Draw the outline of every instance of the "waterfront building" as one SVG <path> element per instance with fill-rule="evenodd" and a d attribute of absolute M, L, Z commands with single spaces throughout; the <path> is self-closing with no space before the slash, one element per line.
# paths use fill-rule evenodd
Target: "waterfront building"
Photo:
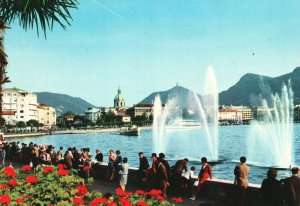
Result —
<path fill-rule="evenodd" d="M 118 92 L 114 99 L 114 108 L 118 109 L 122 108 L 126 108 L 125 102 L 126 103 L 125 99 L 122 95 L 121 93 L 121 89 L 119 87 Z"/>
<path fill-rule="evenodd" d="M 133 117 L 135 117 L 145 115 L 148 117 L 151 115 L 153 115 L 153 106 L 155 105 L 151 104 L 138 104 L 136 105 L 135 105 L 127 110 L 127 114 Z"/>
<path fill-rule="evenodd" d="M 235 122 L 242 121 L 242 111 L 230 109 L 220 109 L 219 112 L 219 120 L 220 122 L 225 121 L 233 121 Z"/>
<path fill-rule="evenodd" d="M 235 110 L 241 112 L 242 116 L 241 120 L 244 121 L 248 121 L 253 119 L 253 113 L 252 109 L 248 106 L 232 106 L 234 105 L 228 106 L 224 106 L 224 105 L 220 107 L 220 110 L 224 110 L 222 109 L 229 110 Z"/>
<path fill-rule="evenodd" d="M 54 108 L 49 106 L 45 104 L 40 104 L 37 106 L 38 112 L 38 119 L 39 123 L 40 123 L 44 125 L 44 127 L 51 128 L 51 126 L 57 125 L 56 124 L 56 112 Z"/>
<path fill-rule="evenodd" d="M 15 125 L 17 122 L 22 121 L 26 122 L 30 120 L 38 120 L 37 101 L 37 95 L 33 93 L 20 89 L 13 87 L 15 88 L 9 88 L 3 89 L 3 97 L 2 108 L 3 118 L 5 119 L 6 123 L 6 124 Z"/>
<path fill-rule="evenodd" d="M 86 112 L 85 113 L 85 118 L 93 122 L 94 123 L 96 123 L 98 119 L 102 118 L 101 117 L 102 109 L 100 108 L 88 108 Z"/>

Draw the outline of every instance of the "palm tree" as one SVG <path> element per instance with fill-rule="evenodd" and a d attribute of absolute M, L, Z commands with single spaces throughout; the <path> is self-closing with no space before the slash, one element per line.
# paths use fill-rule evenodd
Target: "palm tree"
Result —
<path fill-rule="evenodd" d="M 4 122 L 2 116 L 2 90 L 4 84 L 10 82 L 9 78 L 6 76 L 7 56 L 5 53 L 3 44 L 5 28 L 6 29 L 10 28 L 7 26 L 15 21 L 17 21 L 22 28 L 26 30 L 35 28 L 39 37 L 40 28 L 43 31 L 45 39 L 47 30 L 53 30 L 54 23 L 58 23 L 62 28 L 66 29 L 66 25 L 70 25 L 70 21 L 72 18 L 69 9 L 76 8 L 78 3 L 77 0 L 0 0 L 0 130 L 3 126 Z"/>

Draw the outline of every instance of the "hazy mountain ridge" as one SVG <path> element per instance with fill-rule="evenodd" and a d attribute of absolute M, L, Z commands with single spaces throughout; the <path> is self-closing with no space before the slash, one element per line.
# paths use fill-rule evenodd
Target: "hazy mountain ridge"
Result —
<path fill-rule="evenodd" d="M 292 72 L 276 77 L 272 77 L 264 76 L 256 74 L 249 73 L 245 75 L 234 85 L 227 90 L 220 93 L 219 96 L 219 105 L 240 105 L 257 106 L 257 102 L 255 101 L 255 97 L 262 95 L 267 92 L 276 93 L 281 94 L 283 83 L 288 84 L 289 80 L 291 81 L 291 85 L 294 93 L 294 103 L 299 105 L 300 101 L 300 67 L 296 67 Z"/>
<path fill-rule="evenodd" d="M 62 114 L 68 111 L 72 111 L 76 114 L 81 114 L 85 112 L 89 107 L 95 107 L 95 106 L 79 97 L 73 97 L 69 95 L 56 93 L 46 92 L 36 92 L 37 96 L 37 99 L 39 103 L 43 103 L 55 108 L 58 115 Z"/>

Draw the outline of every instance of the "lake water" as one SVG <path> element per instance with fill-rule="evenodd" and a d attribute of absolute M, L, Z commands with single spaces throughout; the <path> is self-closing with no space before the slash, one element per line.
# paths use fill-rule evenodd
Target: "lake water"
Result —
<path fill-rule="evenodd" d="M 241 125 L 239 126 L 229 126 L 219 127 L 219 158 L 221 162 L 213 165 L 213 176 L 217 178 L 232 180 L 234 179 L 233 171 L 235 166 L 239 161 L 240 156 L 246 156 L 248 165 L 250 166 L 250 171 L 249 178 L 250 182 L 260 184 L 265 177 L 269 166 L 273 166 L 274 158 L 269 151 L 267 144 L 259 147 L 259 150 L 251 145 L 251 141 L 249 141 L 249 133 L 251 125 Z M 53 135 L 29 138 L 13 139 L 10 141 L 18 141 L 26 143 L 32 142 L 45 145 L 53 145 L 57 151 L 61 145 L 65 149 L 69 147 L 84 148 L 89 147 L 94 159 L 96 149 L 100 149 L 103 154 L 106 162 L 108 157 L 108 151 L 112 149 L 121 151 L 123 157 L 128 157 L 130 166 L 137 167 L 139 163 L 138 154 L 142 150 L 150 162 L 150 157 L 152 152 L 160 153 L 153 148 L 152 134 L 152 130 L 142 130 L 141 135 L 137 137 L 122 136 L 117 133 L 71 134 L 73 135 Z M 178 159 L 189 158 L 189 167 L 194 166 L 198 172 L 200 169 L 200 161 L 201 157 L 206 156 L 210 161 L 210 153 L 204 132 L 199 130 L 189 131 L 169 131 L 166 135 L 166 158 L 173 165 Z M 300 166 L 300 124 L 295 124 L 293 128 L 293 164 Z M 278 179 L 286 177 L 291 175 L 290 170 L 279 170 Z"/>

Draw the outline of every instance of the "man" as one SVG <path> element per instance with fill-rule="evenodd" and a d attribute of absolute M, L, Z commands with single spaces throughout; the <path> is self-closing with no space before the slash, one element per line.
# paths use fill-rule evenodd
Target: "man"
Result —
<path fill-rule="evenodd" d="M 198 183 L 193 189 L 192 197 L 190 199 L 194 201 L 198 193 L 202 187 L 206 182 L 208 179 L 212 179 L 212 168 L 207 162 L 207 158 L 202 156 L 201 161 L 202 166 L 198 176 Z"/>
<path fill-rule="evenodd" d="M 285 201 L 287 206 L 300 206 L 300 185 L 299 168 L 297 167 L 293 167 L 292 170 L 292 176 L 284 180 L 283 193 Z"/>
<path fill-rule="evenodd" d="M 173 174 L 174 188 L 180 188 L 181 184 L 182 177 L 183 171 L 186 172 L 188 171 L 188 161 L 189 161 L 186 157 L 185 159 L 179 160 L 176 162 L 172 172 Z"/>
<path fill-rule="evenodd" d="M 143 152 L 139 152 L 139 165 L 138 174 L 140 178 L 140 180 L 144 179 L 144 181 L 147 180 L 148 177 L 147 172 L 147 171 L 149 167 L 149 163 L 146 157 L 145 157 Z"/>
<path fill-rule="evenodd" d="M 57 162 L 58 164 L 61 163 L 61 162 L 63 158 L 63 147 L 60 147 L 59 151 L 57 153 Z"/>
<path fill-rule="evenodd" d="M 246 190 L 248 186 L 248 176 L 250 169 L 246 164 L 246 157 L 242 156 L 244 157 L 240 157 L 240 164 L 235 167 L 234 171 L 235 179 L 234 183 L 236 192 L 236 197 L 237 205 L 243 206 L 245 204 Z"/>
<path fill-rule="evenodd" d="M 40 156 L 40 160 L 41 164 L 48 165 L 52 164 L 51 163 L 51 158 L 49 154 L 47 152 L 46 154 L 46 149 L 43 145 L 43 147 L 41 147 L 40 152 L 41 152 Z"/>
<path fill-rule="evenodd" d="M 95 158 L 99 164 L 102 164 L 103 162 L 103 154 L 101 153 L 99 149 L 96 150 L 96 154 Z"/>

